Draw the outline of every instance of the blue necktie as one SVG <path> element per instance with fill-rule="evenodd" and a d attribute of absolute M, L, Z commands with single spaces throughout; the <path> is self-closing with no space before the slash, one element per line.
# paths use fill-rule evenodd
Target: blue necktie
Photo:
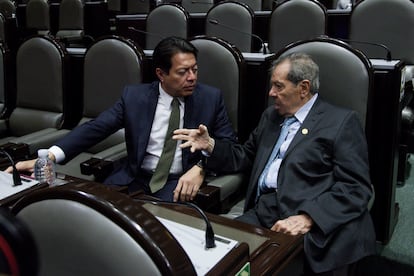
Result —
<path fill-rule="evenodd" d="M 258 193 L 258 195 L 267 190 L 268 188 L 266 185 L 266 177 L 269 171 L 269 169 L 272 163 L 277 157 L 279 153 L 280 148 L 282 144 L 286 139 L 288 134 L 289 126 L 298 120 L 293 116 L 294 117 L 289 117 L 284 120 L 279 137 L 274 147 L 270 157 L 267 162 L 265 168 L 259 178 Z"/>

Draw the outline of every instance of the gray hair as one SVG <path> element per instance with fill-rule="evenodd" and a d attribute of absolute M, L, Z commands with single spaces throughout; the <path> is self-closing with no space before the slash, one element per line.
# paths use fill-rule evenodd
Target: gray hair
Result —
<path fill-rule="evenodd" d="M 304 80 L 310 80 L 310 93 L 313 94 L 317 93 L 319 90 L 319 67 L 313 60 L 310 55 L 302 53 L 292 53 L 284 56 L 281 56 L 272 63 L 272 71 L 280 64 L 287 61 L 291 64 L 290 70 L 287 75 L 287 80 L 288 80 L 296 85 L 300 82 Z"/>

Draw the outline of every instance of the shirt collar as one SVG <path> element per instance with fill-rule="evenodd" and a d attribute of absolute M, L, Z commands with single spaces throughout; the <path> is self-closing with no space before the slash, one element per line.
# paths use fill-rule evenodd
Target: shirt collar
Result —
<path fill-rule="evenodd" d="M 305 119 L 307 116 L 310 110 L 314 104 L 318 96 L 318 93 L 315 93 L 310 100 L 303 105 L 294 115 L 298 121 L 302 124 Z"/>
<path fill-rule="evenodd" d="M 160 91 L 159 97 L 159 101 L 161 101 L 167 106 L 169 106 L 171 103 L 173 99 L 173 97 L 164 90 L 161 85 L 161 81 L 159 84 L 159 93 Z M 180 105 L 184 104 L 184 100 L 183 97 L 178 97 L 180 104 Z"/>

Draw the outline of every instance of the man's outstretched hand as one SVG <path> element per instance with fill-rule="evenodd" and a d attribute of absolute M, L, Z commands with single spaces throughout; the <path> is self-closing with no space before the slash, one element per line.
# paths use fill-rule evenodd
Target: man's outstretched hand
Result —
<path fill-rule="evenodd" d="M 198 129 L 178 129 L 174 131 L 173 139 L 177 140 L 181 140 L 186 141 L 179 146 L 182 148 L 192 147 L 190 149 L 191 153 L 199 150 L 203 150 L 209 152 L 207 153 L 212 153 L 215 143 L 214 139 L 209 136 L 208 130 L 205 125 L 200 124 Z"/>

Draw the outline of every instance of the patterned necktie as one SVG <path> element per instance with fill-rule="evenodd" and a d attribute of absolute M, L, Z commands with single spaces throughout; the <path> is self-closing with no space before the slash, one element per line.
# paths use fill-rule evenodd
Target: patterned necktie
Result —
<path fill-rule="evenodd" d="M 280 148 L 282 144 L 286 139 L 288 134 L 288 132 L 290 125 L 297 121 L 296 117 L 293 116 L 285 119 L 282 125 L 282 128 L 278 139 L 272 151 L 271 155 L 266 164 L 265 168 L 259 178 L 258 193 L 259 194 L 264 191 L 268 190 L 266 183 L 266 177 L 269 172 L 269 169 L 272 163 L 277 157 L 279 153 Z"/>
<path fill-rule="evenodd" d="M 174 98 L 171 103 L 172 109 L 170 116 L 168 129 L 166 135 L 163 150 L 154 173 L 152 177 L 149 185 L 153 194 L 164 186 L 168 178 L 169 173 L 174 157 L 178 141 L 172 139 L 173 131 L 179 128 L 180 118 L 179 100 L 176 98 Z"/>

